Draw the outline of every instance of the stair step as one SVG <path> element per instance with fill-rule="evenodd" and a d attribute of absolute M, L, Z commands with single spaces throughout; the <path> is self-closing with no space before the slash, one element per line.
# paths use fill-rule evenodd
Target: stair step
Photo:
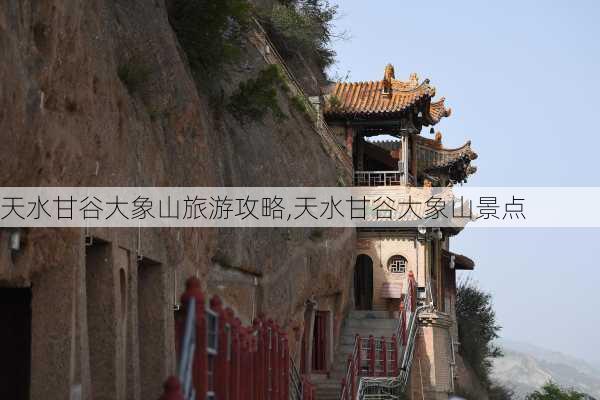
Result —
<path fill-rule="evenodd" d="M 375 319 L 370 319 L 351 319 L 347 321 L 344 327 L 351 328 L 360 328 L 375 329 L 382 328 L 380 329 L 392 328 L 396 328 L 398 321 L 395 319 L 381 319 L 383 318 Z"/>
<path fill-rule="evenodd" d="M 374 310 L 362 311 L 353 310 L 355 311 L 350 311 L 348 318 L 351 319 L 365 319 L 367 318 L 372 319 L 383 318 L 381 319 L 390 318 L 390 312 L 386 311 L 380 311 Z"/>
<path fill-rule="evenodd" d="M 311 376 L 311 382 L 315 385 L 316 393 L 316 397 L 320 400 L 339 400 L 342 379 L 346 377 L 347 360 L 354 350 L 355 340 L 356 333 L 363 337 L 368 337 L 372 335 L 377 338 L 384 337 L 389 338 L 396 333 L 397 325 L 397 319 L 390 318 L 391 313 L 383 310 L 373 310 L 371 311 L 351 311 L 344 322 L 341 333 L 339 346 L 336 350 L 332 366 L 328 375 L 316 374 Z"/>

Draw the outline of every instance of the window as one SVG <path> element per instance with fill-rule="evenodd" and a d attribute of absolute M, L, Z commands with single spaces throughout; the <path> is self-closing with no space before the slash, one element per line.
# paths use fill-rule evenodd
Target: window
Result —
<path fill-rule="evenodd" d="M 392 273 L 402 274 L 406 272 L 407 259 L 400 255 L 396 255 L 391 257 L 388 261 L 388 271 Z"/>

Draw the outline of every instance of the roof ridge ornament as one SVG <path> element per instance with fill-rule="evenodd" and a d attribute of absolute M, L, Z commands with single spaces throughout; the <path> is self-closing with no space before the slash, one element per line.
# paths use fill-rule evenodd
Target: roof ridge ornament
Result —
<path fill-rule="evenodd" d="M 392 83 L 394 79 L 395 81 L 395 73 L 393 65 L 390 63 L 388 63 L 385 68 L 384 71 L 383 83 L 382 94 L 386 96 L 391 96 L 392 88 Z"/>
<path fill-rule="evenodd" d="M 416 72 L 414 72 L 410 74 L 409 80 L 412 85 L 416 87 L 417 86 L 419 85 L 419 81 L 418 76 Z"/>

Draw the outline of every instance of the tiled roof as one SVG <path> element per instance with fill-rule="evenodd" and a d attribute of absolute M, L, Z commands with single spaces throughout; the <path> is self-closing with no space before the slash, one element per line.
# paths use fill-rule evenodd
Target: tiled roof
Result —
<path fill-rule="evenodd" d="M 357 82 L 338 82 L 328 90 L 330 97 L 325 109 L 325 115 L 332 117 L 390 117 L 404 112 L 413 107 L 417 107 L 424 112 L 428 112 L 425 116 L 424 121 L 426 125 L 435 124 L 442 118 L 450 115 L 450 110 L 445 108 L 443 98 L 435 102 L 430 102 L 435 94 L 435 87 L 429 84 L 428 78 L 420 83 L 416 74 L 413 73 L 408 81 L 401 81 L 394 78 L 393 66 L 387 65 L 383 79 L 379 81 Z"/>
<path fill-rule="evenodd" d="M 477 154 L 472 150 L 470 141 L 467 141 L 463 146 L 454 149 L 450 149 L 442 147 L 441 142 L 421 137 L 419 137 L 418 152 L 418 157 L 421 167 L 425 170 L 429 170 L 437 168 L 444 168 L 449 166 L 460 160 L 469 161 L 475 160 L 477 158 Z"/>

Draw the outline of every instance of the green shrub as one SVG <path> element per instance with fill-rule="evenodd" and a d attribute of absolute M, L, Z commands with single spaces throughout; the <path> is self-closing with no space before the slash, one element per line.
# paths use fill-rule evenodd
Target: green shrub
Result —
<path fill-rule="evenodd" d="M 129 93 L 132 94 L 136 93 L 148 79 L 150 74 L 149 68 L 143 64 L 134 61 L 130 61 L 130 62 L 120 65 L 117 70 L 117 74 L 122 83 L 125 85 Z"/>
<path fill-rule="evenodd" d="M 291 57 L 295 51 L 315 59 L 322 69 L 330 65 L 335 61 L 335 52 L 329 47 L 331 41 L 334 36 L 332 22 L 337 13 L 338 6 L 329 4 L 328 0 L 295 0 L 275 4 L 265 18 L 269 32 L 283 56 Z"/>
<path fill-rule="evenodd" d="M 548 382 L 539 390 L 537 390 L 526 397 L 526 400 L 584 400 L 586 397 L 586 395 L 571 389 L 564 389 L 552 382 Z"/>
<path fill-rule="evenodd" d="M 307 104 L 307 103 L 306 99 L 301 96 L 297 95 L 290 98 L 291 102 L 294 108 L 301 113 L 307 118 L 310 119 L 311 115 L 309 107 L 311 106 Z"/>
<path fill-rule="evenodd" d="M 515 398 L 515 393 L 513 389 L 504 385 L 496 383 L 492 383 L 488 389 L 488 396 L 489 400 L 511 400 Z"/>
<path fill-rule="evenodd" d="M 231 96 L 228 106 L 229 111 L 237 118 L 243 121 L 248 120 L 261 121 L 264 117 L 269 109 L 275 118 L 275 119 L 280 120 L 287 118 L 279 106 L 277 99 L 277 88 L 282 90 L 285 85 L 281 77 L 279 69 L 275 65 L 272 65 L 260 71 L 257 77 L 240 83 L 238 88 Z"/>
<path fill-rule="evenodd" d="M 247 0 L 173 0 L 169 13 L 169 20 L 177 36 L 178 40 L 186 54 L 192 70 L 196 72 L 203 71 L 215 73 L 225 63 L 236 61 L 240 53 L 240 45 L 243 32 L 247 29 L 251 17 L 250 6 Z"/>

